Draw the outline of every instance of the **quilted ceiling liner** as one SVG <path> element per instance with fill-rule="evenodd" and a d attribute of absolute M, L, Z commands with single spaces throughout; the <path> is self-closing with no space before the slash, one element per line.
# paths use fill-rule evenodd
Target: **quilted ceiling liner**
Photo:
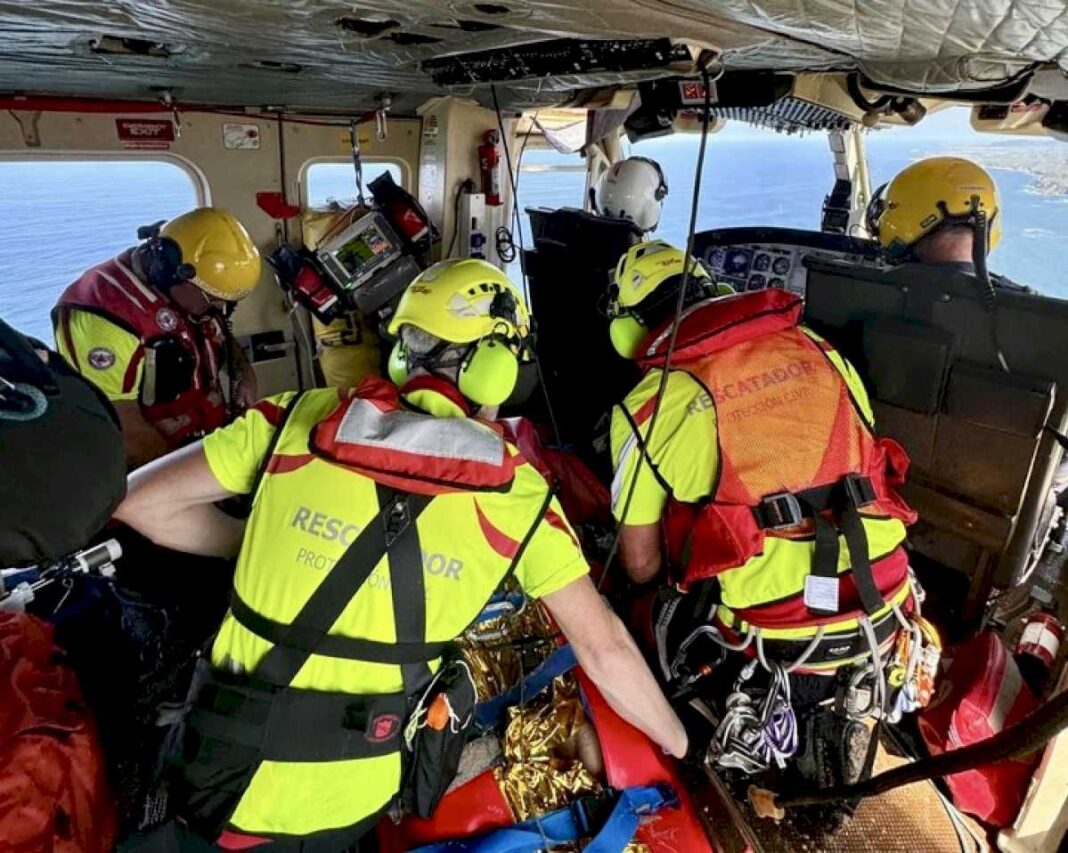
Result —
<path fill-rule="evenodd" d="M 377 95 L 391 93 L 395 111 L 408 112 L 434 95 L 463 94 L 488 103 L 489 86 L 439 88 L 421 68 L 428 59 L 563 38 L 628 39 L 666 38 L 717 51 L 726 68 L 787 71 L 858 70 L 876 84 L 916 93 L 980 91 L 1013 81 L 1037 68 L 1068 69 L 1068 4 L 1059 0 L 493 0 L 425 0 L 346 2 L 323 0 L 0 0 L 0 92 L 153 100 L 169 89 L 183 103 L 351 112 L 373 107 Z M 506 83 L 499 88 L 502 105 L 517 107 L 561 103 L 572 91 L 648 79 L 668 71 L 574 74 L 565 68 L 547 77 Z"/>

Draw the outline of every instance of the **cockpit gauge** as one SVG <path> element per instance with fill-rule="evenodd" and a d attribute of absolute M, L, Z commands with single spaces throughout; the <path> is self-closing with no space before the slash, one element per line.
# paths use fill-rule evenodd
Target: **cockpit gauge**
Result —
<path fill-rule="evenodd" d="M 771 259 L 769 255 L 762 252 L 761 254 L 757 255 L 753 264 L 753 270 L 756 272 L 764 272 L 768 271 L 771 263 Z"/>
<path fill-rule="evenodd" d="M 713 271 L 723 271 L 726 255 L 726 249 L 722 248 L 713 248 L 708 254 L 706 261 L 708 267 Z"/>
<path fill-rule="evenodd" d="M 749 290 L 757 290 L 764 289 L 767 283 L 766 278 L 762 275 L 756 274 L 749 277 L 746 289 Z"/>
<path fill-rule="evenodd" d="M 748 271 L 752 255 L 752 251 L 748 249 L 732 248 L 727 253 L 724 263 L 724 273 L 729 276 L 744 276 Z"/>
<path fill-rule="evenodd" d="M 790 262 L 789 258 L 783 257 L 777 257 L 772 265 L 772 269 L 775 274 L 779 276 L 784 276 L 790 271 Z"/>
<path fill-rule="evenodd" d="M 786 290 L 786 286 L 784 280 L 776 277 L 769 280 L 767 287 L 774 289 Z"/>

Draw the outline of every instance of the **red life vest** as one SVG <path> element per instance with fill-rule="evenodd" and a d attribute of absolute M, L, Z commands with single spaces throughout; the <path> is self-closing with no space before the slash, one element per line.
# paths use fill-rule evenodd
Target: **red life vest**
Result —
<path fill-rule="evenodd" d="M 52 314 L 58 333 L 64 334 L 68 352 L 75 353 L 69 325 L 70 312 L 74 309 L 96 314 L 136 336 L 141 344 L 127 369 L 124 390 L 132 390 L 138 366 L 145 358 L 146 348 L 168 339 L 177 342 L 192 365 L 190 384 L 172 400 L 164 402 L 144 401 L 142 388 L 141 406 L 144 416 L 163 436 L 172 450 L 221 426 L 229 420 L 219 374 L 227 337 L 221 322 L 214 315 L 197 321 L 187 315 L 158 290 L 142 282 L 132 270 L 130 250 L 90 269 L 63 292 Z M 84 373 L 84 366 L 73 365 Z"/>
<path fill-rule="evenodd" d="M 800 625 L 799 639 L 809 635 L 813 625 L 825 625 L 832 631 L 859 615 L 885 614 L 888 601 L 901 604 L 908 591 L 907 562 L 901 550 L 903 528 L 891 519 L 910 524 L 916 517 L 895 492 L 907 467 L 907 455 L 893 440 L 875 437 L 844 377 L 829 357 L 834 349 L 800 329 L 801 299 L 780 290 L 766 290 L 705 302 L 691 308 L 682 318 L 670 367 L 690 373 L 709 393 L 716 412 L 719 470 L 712 494 L 697 506 L 669 505 L 666 528 L 668 551 L 683 568 L 683 586 L 715 576 L 719 578 L 723 605 L 717 615 L 732 628 L 742 624 L 776 630 L 784 640 Z M 655 332 L 644 344 L 640 361 L 645 368 L 663 367 L 670 329 Z M 802 547 L 769 549 L 775 539 L 792 540 Z M 844 537 L 850 561 L 839 564 L 840 535 Z"/>
<path fill-rule="evenodd" d="M 509 448 L 498 425 L 468 417 L 453 418 L 431 417 L 404 405 L 401 392 L 392 382 L 376 376 L 369 376 L 343 400 L 336 410 L 313 428 L 310 444 L 316 455 L 351 469 L 385 485 L 416 494 L 442 494 L 455 491 L 508 490 L 513 480 L 516 467 L 525 461 L 521 454 Z M 437 392 L 451 397 L 449 383 L 431 378 Z"/>

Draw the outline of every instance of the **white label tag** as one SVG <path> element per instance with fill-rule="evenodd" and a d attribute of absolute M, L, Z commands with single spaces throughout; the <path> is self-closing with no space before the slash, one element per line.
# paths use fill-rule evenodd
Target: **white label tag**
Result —
<path fill-rule="evenodd" d="M 806 577 L 803 598 L 804 604 L 811 610 L 829 613 L 839 613 L 839 579 L 810 575 Z"/>

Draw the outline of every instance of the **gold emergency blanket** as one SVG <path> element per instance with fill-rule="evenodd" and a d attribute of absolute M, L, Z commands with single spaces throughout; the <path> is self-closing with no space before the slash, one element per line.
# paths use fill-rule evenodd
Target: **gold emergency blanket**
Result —
<path fill-rule="evenodd" d="M 507 711 L 507 723 L 501 742 L 503 762 L 492 770 L 517 822 L 556 810 L 603 788 L 598 778 L 603 775 L 603 763 L 595 730 L 583 711 L 576 676 L 567 674 L 557 678 L 541 696 Z M 507 690 L 545 659 L 556 648 L 555 627 L 539 602 L 528 602 L 520 612 L 485 622 L 470 631 L 460 645 L 474 679 L 479 701 L 487 700 Z M 643 843 L 631 843 L 622 853 L 650 853 Z"/>

